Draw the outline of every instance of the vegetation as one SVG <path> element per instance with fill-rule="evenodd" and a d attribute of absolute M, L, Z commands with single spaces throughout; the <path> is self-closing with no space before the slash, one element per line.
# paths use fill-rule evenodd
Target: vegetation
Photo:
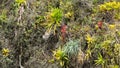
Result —
<path fill-rule="evenodd" d="M 0 68 L 120 68 L 120 14 L 120 1 L 118 0 L 1 0 L 0 3 Z"/>

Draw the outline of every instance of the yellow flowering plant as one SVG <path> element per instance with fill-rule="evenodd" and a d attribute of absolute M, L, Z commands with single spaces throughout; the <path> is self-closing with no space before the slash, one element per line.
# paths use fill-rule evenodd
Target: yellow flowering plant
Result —
<path fill-rule="evenodd" d="M 113 14 L 113 18 L 117 20 L 119 20 L 120 18 L 120 11 L 119 13 L 120 9 L 120 2 L 114 1 L 110 2 L 106 2 L 100 5 L 99 6 L 99 10 L 97 11 L 104 12 L 108 12 Z"/>
<path fill-rule="evenodd" d="M 57 8 L 52 8 L 48 13 L 47 11 L 47 15 L 45 17 L 46 22 L 41 25 L 46 25 L 44 26 L 48 29 L 46 30 L 50 32 L 53 31 L 55 33 L 56 28 L 57 30 L 57 26 L 58 28 L 61 24 L 63 14 L 61 9 Z"/>
<path fill-rule="evenodd" d="M 70 18 L 73 14 L 72 12 L 67 12 L 65 15 L 66 18 Z"/>
<path fill-rule="evenodd" d="M 115 10 L 119 10 L 120 8 L 120 2 L 112 1 L 114 2 L 107 2 L 103 4 L 99 5 L 100 11 L 106 11 Z"/>
<path fill-rule="evenodd" d="M 58 49 L 54 51 L 53 52 L 53 57 L 56 59 L 54 60 L 55 59 L 50 60 L 50 62 L 54 62 L 56 60 L 57 61 L 59 62 L 60 66 L 63 66 L 61 67 L 65 66 L 66 63 L 68 63 L 68 58 L 64 51 L 63 50 L 59 48 L 60 49 Z"/>
<path fill-rule="evenodd" d="M 114 30 L 116 27 L 116 25 L 114 24 L 110 24 L 109 27 L 109 29 Z"/>
<path fill-rule="evenodd" d="M 87 34 L 85 39 L 86 39 L 88 44 L 93 43 L 95 41 L 93 37 L 90 36 L 90 34 Z"/>
<path fill-rule="evenodd" d="M 6 57 L 9 55 L 10 50 L 7 48 L 3 48 L 2 51 L 3 56 Z"/>

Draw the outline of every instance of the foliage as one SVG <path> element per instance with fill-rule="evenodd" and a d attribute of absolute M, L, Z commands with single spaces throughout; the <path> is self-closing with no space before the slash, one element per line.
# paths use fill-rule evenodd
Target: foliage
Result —
<path fill-rule="evenodd" d="M 64 67 L 68 64 L 68 58 L 66 54 L 63 50 L 59 48 L 60 49 L 58 49 L 55 51 L 53 51 L 53 57 L 55 57 L 55 58 L 63 68 Z"/>
<path fill-rule="evenodd" d="M 102 56 L 99 52 L 98 58 L 99 59 L 95 60 L 95 64 L 97 65 L 101 65 L 104 66 L 105 62 L 105 58 L 104 60 Z"/>
<path fill-rule="evenodd" d="M 100 68 L 119 68 L 120 66 L 120 21 L 119 23 L 120 17 L 120 3 L 119 1 L 103 0 L 5 0 L 3 1 L 1 0 L 0 3 L 1 4 L 0 9 L 0 64 L 1 68 L 37 68 L 41 67 L 44 68 L 58 68 L 59 66 L 63 68 L 80 68 L 82 65 L 82 68 L 91 68 L 89 67 L 95 68 L 101 66 L 103 66 Z M 48 63 L 48 61 L 54 63 L 52 64 Z M 63 41 L 62 39 L 61 41 L 61 37 L 65 40 Z"/>
<path fill-rule="evenodd" d="M 107 2 L 103 4 L 99 5 L 99 11 L 102 12 L 106 12 L 106 11 L 111 13 L 115 13 L 114 14 L 113 18 L 117 19 L 118 21 L 120 18 L 119 19 L 120 15 L 119 17 L 120 11 L 119 13 L 120 8 L 119 5 L 120 7 L 120 2 L 112 1 L 114 2 Z"/>
<path fill-rule="evenodd" d="M 120 44 L 115 44 L 114 47 L 115 47 L 114 50 L 116 56 L 120 56 L 120 46 L 119 48 Z"/>
<path fill-rule="evenodd" d="M 69 57 L 74 56 L 76 56 L 78 54 L 79 48 L 79 43 L 78 45 L 79 41 L 77 40 L 71 40 L 67 42 L 65 46 L 64 44 L 63 50 Z"/>
<path fill-rule="evenodd" d="M 92 38 L 88 33 L 86 36 L 87 43 L 89 44 L 94 42 L 94 38 Z"/>
<path fill-rule="evenodd" d="M 26 4 L 26 0 L 15 0 L 15 2 L 17 5 L 18 6 L 23 5 L 21 4 Z"/>
<path fill-rule="evenodd" d="M 52 31 L 51 30 L 55 31 L 57 28 L 58 27 L 61 25 L 62 17 L 63 15 L 61 9 L 57 8 L 53 8 L 50 10 L 51 11 L 47 13 L 46 20 L 46 24 L 45 22 L 46 26 L 46 29 L 47 27 L 48 31 Z"/>
<path fill-rule="evenodd" d="M 2 51 L 3 56 L 7 57 L 9 54 L 9 50 L 5 48 L 3 48 Z"/>
<path fill-rule="evenodd" d="M 102 3 L 99 7 L 101 12 L 102 11 L 108 11 L 115 10 L 119 10 L 120 9 L 119 5 L 120 7 L 120 2 L 112 1 L 114 2 L 107 2 L 103 4 Z"/>
<path fill-rule="evenodd" d="M 74 40 L 69 40 L 71 41 L 67 42 L 65 46 L 61 49 L 60 48 L 55 51 L 53 51 L 53 56 L 54 56 L 56 60 L 58 60 L 61 66 L 66 66 L 67 66 L 69 58 L 74 56 L 78 56 L 77 55 L 79 51 L 79 47 L 78 42 L 80 41 L 76 40 L 72 41 Z M 67 65 L 65 65 L 65 64 L 66 64 Z"/>

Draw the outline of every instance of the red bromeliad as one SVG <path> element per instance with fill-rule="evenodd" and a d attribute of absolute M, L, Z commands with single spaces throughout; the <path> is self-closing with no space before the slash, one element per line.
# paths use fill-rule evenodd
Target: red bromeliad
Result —
<path fill-rule="evenodd" d="M 102 27 L 103 22 L 101 21 L 100 21 L 97 23 L 99 28 L 101 29 Z"/>
<path fill-rule="evenodd" d="M 61 26 L 61 32 L 62 40 L 65 41 L 65 39 L 67 31 L 67 24 L 66 26 L 65 24 Z"/>

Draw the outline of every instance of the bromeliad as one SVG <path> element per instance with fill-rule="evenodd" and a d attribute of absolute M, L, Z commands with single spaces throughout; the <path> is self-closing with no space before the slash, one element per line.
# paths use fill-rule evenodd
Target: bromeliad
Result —
<path fill-rule="evenodd" d="M 100 30 L 102 27 L 103 22 L 101 21 L 100 20 L 97 24 Z"/>
<path fill-rule="evenodd" d="M 62 40 L 65 41 L 65 39 L 67 32 L 67 25 L 63 24 L 61 27 L 61 32 Z"/>

